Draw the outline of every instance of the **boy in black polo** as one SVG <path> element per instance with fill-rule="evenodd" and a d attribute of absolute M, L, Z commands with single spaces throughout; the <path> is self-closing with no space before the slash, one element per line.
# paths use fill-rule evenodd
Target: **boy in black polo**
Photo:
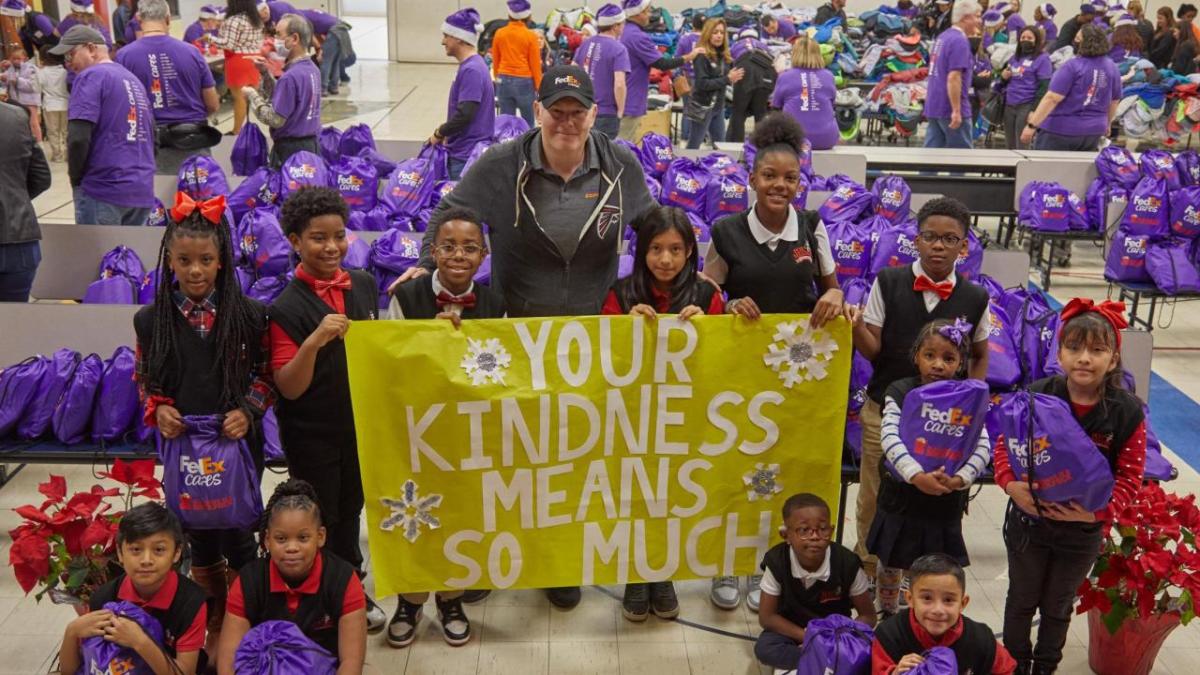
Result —
<path fill-rule="evenodd" d="M 910 266 L 888 268 L 879 272 L 871 289 L 865 308 L 847 305 L 844 313 L 853 326 L 854 348 L 873 364 L 873 372 L 867 389 L 868 399 L 859 414 L 863 431 L 859 489 L 856 506 L 857 543 L 854 550 L 863 559 L 868 575 L 875 576 L 875 562 L 866 552 L 867 536 L 875 514 L 880 479 L 879 468 L 882 452 L 880 432 L 882 403 L 886 389 L 894 381 L 918 375 L 910 352 L 917 335 L 925 324 L 934 319 L 963 319 L 976 327 L 971 346 L 969 377 L 983 380 L 987 372 L 990 319 L 987 293 L 981 286 L 960 282 L 955 273 L 956 260 L 966 251 L 970 214 L 962 203 L 952 198 L 939 198 L 926 203 L 918 213 L 917 261 Z"/>

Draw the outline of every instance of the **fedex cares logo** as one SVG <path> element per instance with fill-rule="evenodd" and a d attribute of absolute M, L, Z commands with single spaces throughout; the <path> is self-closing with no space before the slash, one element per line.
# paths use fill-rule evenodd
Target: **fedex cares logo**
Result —
<path fill-rule="evenodd" d="M 128 141 L 138 141 L 138 113 L 136 96 L 129 79 L 123 81 L 126 92 L 129 109 L 127 116 L 127 123 L 128 127 L 125 139 Z"/>
<path fill-rule="evenodd" d="M 161 80 L 159 70 L 157 54 L 150 54 L 148 60 L 150 69 L 151 79 L 150 91 L 153 97 L 152 104 L 155 109 L 161 109 L 163 106 L 163 98 Z"/>
<path fill-rule="evenodd" d="M 1066 202 L 1065 196 L 1061 193 L 1042 194 L 1042 201 L 1044 209 L 1057 209 L 1061 210 L 1065 206 Z"/>
<path fill-rule="evenodd" d="M 1200 228 L 1200 212 L 1193 205 L 1188 205 L 1181 216 L 1174 225 L 1177 231 L 1183 230 L 1185 234 L 1189 234 L 1197 232 Z"/>
<path fill-rule="evenodd" d="M 699 191 L 701 186 L 699 181 L 697 179 L 687 177 L 681 174 L 677 174 L 674 178 L 674 186 L 677 190 L 681 190 L 687 192 L 694 193 Z"/>
<path fill-rule="evenodd" d="M 1004 323 L 1000 320 L 995 312 L 989 312 L 989 336 L 994 337 L 998 337 L 1003 333 L 1005 328 Z M 991 343 L 997 345 L 999 343 Z"/>
<path fill-rule="evenodd" d="M 724 182 L 721 187 L 721 199 L 728 201 L 742 201 L 746 199 L 746 185 L 734 182 Z M 725 208 L 725 204 L 722 204 L 720 210 L 732 210 Z M 741 208 L 732 209 L 740 212 Z"/>
<path fill-rule="evenodd" d="M 416 259 L 420 257 L 420 241 L 418 240 L 406 237 L 401 237 L 400 241 L 403 251 L 403 256 L 407 258 Z"/>
<path fill-rule="evenodd" d="M 1051 460 L 1050 450 L 1051 446 L 1047 436 L 1043 435 L 1034 437 L 1032 454 L 1034 467 L 1042 466 Z M 1030 457 L 1029 445 L 1024 440 L 1018 441 L 1011 439 L 1007 439 L 1007 444 L 1010 452 L 1016 456 L 1021 466 L 1027 468 L 1029 467 Z"/>
<path fill-rule="evenodd" d="M 955 407 L 944 409 L 938 407 L 927 401 L 922 403 L 920 411 L 920 417 L 924 422 L 923 429 L 928 432 L 957 437 L 962 437 L 973 422 L 974 415 L 965 413 L 962 409 Z"/>
<path fill-rule="evenodd" d="M 1134 207 L 1139 211 L 1154 213 L 1158 212 L 1161 208 L 1163 203 L 1161 199 L 1153 195 L 1141 197 L 1133 197 Z"/>
<path fill-rule="evenodd" d="M 339 190 L 346 192 L 360 192 L 363 186 L 363 181 L 360 177 L 353 175 L 339 175 L 337 179 Z"/>
<path fill-rule="evenodd" d="M 903 195 L 900 190 L 894 189 L 888 189 L 881 192 L 879 196 L 881 202 L 885 205 L 895 208 L 901 207 L 903 200 Z"/>
<path fill-rule="evenodd" d="M 862 259 L 865 253 L 865 244 L 860 240 L 838 240 L 834 242 L 837 256 L 842 259 L 858 261 Z"/>
<path fill-rule="evenodd" d="M 194 165 L 186 170 L 184 178 L 190 184 L 201 185 L 206 183 L 209 176 L 207 168 L 198 165 Z"/>
<path fill-rule="evenodd" d="M 225 471 L 224 460 L 214 460 L 209 457 L 202 457 L 194 460 L 186 455 L 182 455 L 180 461 L 180 470 L 184 477 L 184 486 L 194 486 L 215 487 L 220 485 L 222 476 Z"/>
<path fill-rule="evenodd" d="M 308 179 L 313 179 L 316 175 L 316 169 L 315 165 L 304 163 L 299 164 L 288 168 L 289 177 L 295 180 Z"/>
<path fill-rule="evenodd" d="M 416 171 L 410 171 L 406 172 L 397 172 L 395 175 L 395 183 L 392 189 L 393 196 L 400 196 L 408 191 L 403 188 L 419 188 L 423 182 L 423 177 L 421 173 Z"/>
<path fill-rule="evenodd" d="M 127 658 L 117 657 L 112 659 L 106 664 L 100 664 L 93 662 L 90 665 L 89 675 L 124 675 L 135 672 L 134 659 L 131 657 Z"/>
<path fill-rule="evenodd" d="M 660 147 L 662 146 L 653 148 L 656 163 L 663 166 L 673 160 L 673 150 L 669 147 Z"/>

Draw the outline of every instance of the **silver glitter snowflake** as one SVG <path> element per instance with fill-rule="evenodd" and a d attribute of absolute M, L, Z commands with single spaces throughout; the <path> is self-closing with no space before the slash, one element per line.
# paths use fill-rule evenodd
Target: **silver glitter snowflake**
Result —
<path fill-rule="evenodd" d="M 749 501 L 753 501 L 770 499 L 773 495 L 781 493 L 783 489 L 779 481 L 779 474 L 780 468 L 778 464 L 770 464 L 756 463 L 754 469 L 746 473 L 743 477 L 743 481 L 747 488 L 747 496 Z"/>
<path fill-rule="evenodd" d="M 791 388 L 798 382 L 824 379 L 828 374 L 826 366 L 838 349 L 837 343 L 823 330 L 810 328 L 808 322 L 803 320 L 779 324 L 768 351 L 764 357 L 764 363 L 776 371 L 786 387 Z"/>
<path fill-rule="evenodd" d="M 460 364 L 462 368 L 471 379 L 472 385 L 477 386 L 487 383 L 494 383 L 505 384 L 504 375 L 512 360 L 511 356 L 497 338 L 491 338 L 482 341 L 468 338 L 468 349 Z"/>
<path fill-rule="evenodd" d="M 412 544 L 419 537 L 422 525 L 431 530 L 441 528 L 440 520 L 431 512 L 442 504 L 443 497 L 439 493 L 422 497 L 419 493 L 417 484 L 411 479 L 407 479 L 402 487 L 402 495 L 401 499 L 381 498 L 381 503 L 391 511 L 390 515 L 380 523 L 380 529 L 389 532 L 399 528 L 405 538 Z"/>

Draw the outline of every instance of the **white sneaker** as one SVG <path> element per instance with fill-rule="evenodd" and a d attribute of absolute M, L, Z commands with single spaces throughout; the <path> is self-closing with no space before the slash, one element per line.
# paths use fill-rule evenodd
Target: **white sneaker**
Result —
<path fill-rule="evenodd" d="M 383 630 L 388 623 L 388 617 L 382 608 L 378 606 L 370 596 L 366 597 L 367 610 L 366 614 L 368 629 L 368 633 L 375 634 Z"/>
<path fill-rule="evenodd" d="M 761 594 L 760 583 L 762 578 L 762 574 L 754 574 L 747 577 L 748 582 L 746 600 L 747 608 L 754 612 L 758 612 Z"/>
<path fill-rule="evenodd" d="M 713 604 L 719 608 L 729 610 L 735 609 L 741 601 L 738 578 L 734 576 L 720 576 L 712 579 L 710 598 Z"/>

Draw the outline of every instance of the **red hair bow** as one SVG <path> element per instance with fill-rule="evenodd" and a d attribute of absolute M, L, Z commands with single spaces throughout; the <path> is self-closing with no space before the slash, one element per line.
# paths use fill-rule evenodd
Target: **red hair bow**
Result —
<path fill-rule="evenodd" d="M 178 223 L 198 209 L 204 219 L 215 225 L 220 224 L 226 208 L 226 200 L 224 196 L 219 196 L 203 201 L 195 201 L 186 193 L 181 191 L 176 193 L 174 204 L 170 211 L 173 221 Z"/>
<path fill-rule="evenodd" d="M 1129 325 L 1125 317 L 1125 303 L 1117 301 L 1103 301 L 1098 304 L 1087 298 L 1074 298 L 1068 302 L 1061 313 L 1060 334 L 1070 319 L 1086 313 L 1093 312 L 1100 314 L 1114 329 L 1116 337 L 1116 345 L 1119 351 L 1121 344 L 1121 335 L 1120 331 Z"/>

